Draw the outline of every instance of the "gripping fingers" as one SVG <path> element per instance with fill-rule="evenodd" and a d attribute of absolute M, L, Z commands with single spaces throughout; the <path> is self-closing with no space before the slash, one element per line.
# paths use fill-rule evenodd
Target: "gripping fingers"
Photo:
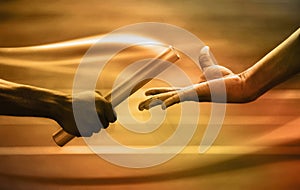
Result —
<path fill-rule="evenodd" d="M 111 104 L 108 103 L 106 104 L 105 105 L 106 108 L 104 113 L 106 118 L 108 121 L 109 122 L 115 122 L 117 118 L 116 115 L 116 113 L 113 109 L 111 105 Z"/>
<path fill-rule="evenodd" d="M 98 114 L 98 116 L 101 122 L 102 126 L 104 129 L 108 127 L 109 123 L 107 120 L 106 116 L 103 115 L 105 114 Z M 101 128 L 98 128 L 100 129 L 96 129 L 99 130 L 94 132 L 99 132 Z"/>

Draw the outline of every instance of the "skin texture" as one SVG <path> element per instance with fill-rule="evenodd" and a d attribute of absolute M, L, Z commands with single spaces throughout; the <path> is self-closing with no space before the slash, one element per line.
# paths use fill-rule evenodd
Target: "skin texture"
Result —
<path fill-rule="evenodd" d="M 77 94 L 72 98 L 70 95 L 60 92 L 32 86 L 14 83 L 0 79 L 0 115 L 20 116 L 43 117 L 55 120 L 66 132 L 76 136 L 91 136 L 93 132 L 99 132 L 101 128 L 107 128 L 110 122 L 115 122 L 116 117 L 111 105 L 99 92 L 84 92 Z M 102 125 L 91 123 L 89 118 L 91 110 L 85 110 L 82 112 L 87 114 L 82 117 L 85 119 L 85 124 L 86 128 L 78 131 L 73 114 L 72 103 L 87 104 L 92 103 L 90 102 L 95 101 L 96 111 L 100 120 Z"/>
<path fill-rule="evenodd" d="M 300 29 L 297 29 L 292 35 L 246 71 L 239 74 L 235 74 L 230 70 L 222 66 L 215 65 L 213 59 L 210 55 L 209 50 L 207 46 L 200 51 L 199 62 L 203 72 L 200 78 L 200 83 L 187 87 L 172 89 L 174 88 L 156 88 L 148 90 L 145 94 L 151 97 L 140 103 L 139 108 L 140 110 L 149 109 L 160 104 L 163 110 L 164 109 L 178 103 L 186 101 L 208 102 L 212 101 L 222 103 L 247 103 L 255 100 L 267 91 L 282 82 L 288 79 L 294 75 L 300 72 Z M 225 84 L 226 94 L 226 100 L 217 98 L 212 100 L 209 86 L 214 85 L 216 86 Z M 223 91 L 218 89 L 214 92 L 216 97 L 222 96 Z M 197 98 L 193 97 L 196 91 Z"/>

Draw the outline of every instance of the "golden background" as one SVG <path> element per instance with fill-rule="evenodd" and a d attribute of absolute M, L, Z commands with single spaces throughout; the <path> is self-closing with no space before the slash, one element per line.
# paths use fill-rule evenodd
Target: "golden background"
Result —
<path fill-rule="evenodd" d="M 32 118 L 0 117 L 0 189 L 70 189 L 152 189 L 156 188 L 169 189 L 296 189 L 300 187 L 299 173 L 300 169 L 299 154 L 300 97 L 299 84 L 300 76 L 297 75 L 269 92 L 255 102 L 243 105 L 228 104 L 223 127 L 211 151 L 203 155 L 187 150 L 166 163 L 148 169 L 132 169 L 115 166 L 90 153 L 80 153 L 80 149 L 73 151 L 70 147 L 83 146 L 82 139 L 76 139 L 62 149 L 56 146 L 50 135 L 60 127 L 55 122 L 46 119 Z M 125 1 L 119 0 L 103 1 L 89 0 L 85 1 L 49 0 L 40 1 L 34 0 L 1 0 L 0 5 L 0 47 L 15 47 L 45 44 L 85 37 L 104 34 L 123 26 L 140 22 L 160 22 L 172 24 L 184 28 L 197 36 L 210 47 L 219 63 L 239 73 L 252 65 L 286 38 L 300 26 L 300 2 L 296 0 L 254 0 L 246 1 L 238 0 L 194 1 L 166 0 L 141 1 L 135 0 Z M 20 66 L 4 63 L 0 56 L 0 77 L 14 82 L 24 83 L 69 92 L 72 82 L 72 75 L 68 74 L 64 75 L 62 71 L 48 71 L 32 68 L 28 63 Z M 210 103 L 202 103 L 201 108 L 201 117 L 197 131 L 190 144 L 190 148 L 199 145 L 209 117 Z M 109 130 L 117 136 L 125 139 L 123 131 L 114 124 Z M 168 137 L 170 130 L 153 137 L 158 139 Z M 128 142 L 136 140 L 131 137 Z"/>

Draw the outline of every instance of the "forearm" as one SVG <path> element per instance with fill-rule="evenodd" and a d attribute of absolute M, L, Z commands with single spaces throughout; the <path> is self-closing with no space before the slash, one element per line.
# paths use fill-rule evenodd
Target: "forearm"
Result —
<path fill-rule="evenodd" d="M 48 90 L 47 89 L 39 88 L 27 85 L 23 85 L 6 81 L 0 79 L 0 115 L 23 116 L 44 117 L 54 119 L 58 113 L 56 113 L 59 107 L 65 102 L 67 102 L 68 97 L 64 94 L 60 92 Z"/>
<path fill-rule="evenodd" d="M 300 29 L 296 30 L 292 35 L 253 66 L 241 74 L 241 76 L 245 81 L 245 88 L 249 97 L 247 97 L 251 100 L 255 99 L 260 96 L 264 93 L 278 84 L 286 80 L 300 71 Z"/>

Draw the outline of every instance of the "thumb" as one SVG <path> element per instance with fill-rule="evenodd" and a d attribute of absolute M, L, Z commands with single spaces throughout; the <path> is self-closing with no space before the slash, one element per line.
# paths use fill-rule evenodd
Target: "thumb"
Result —
<path fill-rule="evenodd" d="M 204 46 L 200 51 L 199 60 L 199 64 L 203 72 L 204 71 L 209 67 L 214 66 L 215 66 L 217 62 L 216 61 L 212 54 L 211 55 L 210 48 L 208 46 Z"/>

